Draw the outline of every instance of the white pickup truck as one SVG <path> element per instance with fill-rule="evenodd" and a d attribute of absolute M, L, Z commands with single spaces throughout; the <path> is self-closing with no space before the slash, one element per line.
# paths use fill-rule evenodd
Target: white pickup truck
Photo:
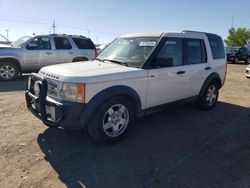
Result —
<path fill-rule="evenodd" d="M 132 126 L 135 118 L 142 115 L 151 110 L 162 106 L 169 103 L 186 99 L 195 99 L 201 108 L 207 110 L 213 108 L 216 104 L 220 88 L 223 86 L 226 74 L 226 59 L 225 52 L 222 40 L 220 36 L 214 34 L 191 31 L 184 31 L 180 33 L 129 34 L 121 36 L 115 40 L 104 49 L 94 61 L 71 63 L 49 66 L 42 68 L 38 74 L 32 73 L 28 81 L 26 93 L 27 108 L 47 125 L 53 127 L 60 126 L 64 128 L 77 129 L 81 129 L 86 128 L 91 137 L 98 143 L 111 143 L 116 142 L 125 136 Z"/>

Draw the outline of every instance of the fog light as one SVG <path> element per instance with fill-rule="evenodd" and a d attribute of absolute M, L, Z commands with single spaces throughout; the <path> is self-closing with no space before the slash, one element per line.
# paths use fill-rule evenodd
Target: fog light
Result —
<path fill-rule="evenodd" d="M 37 96 L 41 95 L 40 94 L 40 86 L 39 82 L 35 82 L 34 85 L 34 94 Z"/>

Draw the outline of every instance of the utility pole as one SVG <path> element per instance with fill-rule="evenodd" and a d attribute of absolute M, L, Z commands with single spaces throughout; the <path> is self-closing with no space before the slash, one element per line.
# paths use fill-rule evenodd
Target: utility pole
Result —
<path fill-rule="evenodd" d="M 53 25 L 51 26 L 53 29 L 53 34 L 55 34 L 55 28 L 57 27 L 55 23 L 55 19 L 53 22 Z"/>
<path fill-rule="evenodd" d="M 232 17 L 231 28 L 234 28 L 234 17 Z"/>
<path fill-rule="evenodd" d="M 86 28 L 88 39 L 90 37 L 90 33 L 89 29 Z"/>
<path fill-rule="evenodd" d="M 9 41 L 9 29 L 7 29 L 5 30 L 7 34 L 6 37 Z"/>

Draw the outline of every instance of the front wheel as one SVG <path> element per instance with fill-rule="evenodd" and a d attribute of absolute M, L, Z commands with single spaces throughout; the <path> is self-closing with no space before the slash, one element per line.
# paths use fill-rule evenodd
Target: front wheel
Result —
<path fill-rule="evenodd" d="M 134 114 L 134 110 L 133 106 L 131 102 L 128 98 L 122 96 L 118 96 L 110 99 L 101 105 L 93 115 L 90 123 L 88 127 L 88 132 L 91 137 L 96 143 L 100 144 L 104 143 L 107 144 L 115 143 L 117 142 L 126 136 L 130 129 L 134 121 L 135 116 Z"/>
<path fill-rule="evenodd" d="M 9 81 L 14 80 L 18 77 L 19 73 L 19 69 L 17 65 L 14 63 L 10 62 L 2 63 L 4 62 L 0 63 L 0 80 L 3 81 Z"/>
<path fill-rule="evenodd" d="M 204 110 L 209 110 L 213 108 L 216 104 L 218 99 L 219 92 L 219 88 L 217 83 L 215 82 L 211 82 L 207 87 L 205 91 L 201 97 L 199 98 L 198 103 L 200 108 Z"/>

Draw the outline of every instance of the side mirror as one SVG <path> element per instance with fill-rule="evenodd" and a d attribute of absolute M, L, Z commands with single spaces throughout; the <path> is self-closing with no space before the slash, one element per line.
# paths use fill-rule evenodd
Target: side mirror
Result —
<path fill-rule="evenodd" d="M 155 66 L 160 67 L 172 67 L 173 65 L 173 58 L 157 58 L 156 60 L 155 58 L 154 64 Z"/>

